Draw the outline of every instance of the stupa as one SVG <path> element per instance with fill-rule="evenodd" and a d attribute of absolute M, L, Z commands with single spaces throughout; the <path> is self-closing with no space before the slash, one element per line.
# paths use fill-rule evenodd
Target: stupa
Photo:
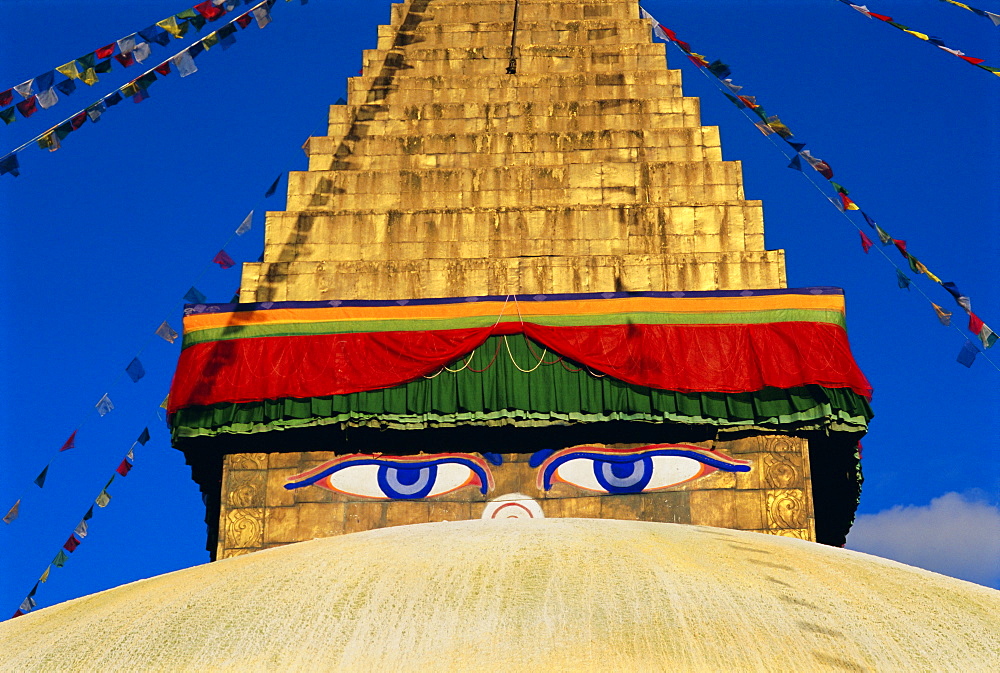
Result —
<path fill-rule="evenodd" d="M 619 518 L 722 526 L 842 544 L 856 508 L 860 478 L 856 446 L 871 416 L 868 384 L 854 362 L 846 339 L 843 293 L 835 288 L 787 289 L 782 251 L 765 249 L 762 204 L 744 197 L 739 162 L 722 160 L 718 128 L 701 125 L 697 99 L 682 95 L 680 71 L 667 69 L 664 44 L 651 42 L 651 25 L 632 0 L 589 2 L 412 0 L 392 6 L 392 25 L 380 27 L 378 48 L 365 52 L 363 75 L 350 79 L 348 104 L 331 106 L 328 135 L 308 141 L 309 170 L 290 173 L 286 211 L 267 213 L 264 261 L 244 265 L 239 304 L 194 305 L 186 308 L 184 346 L 168 404 L 175 446 L 184 452 L 208 504 L 209 547 L 219 559 L 292 542 L 395 525 L 494 516 L 496 498 L 514 499 L 502 515 Z"/>

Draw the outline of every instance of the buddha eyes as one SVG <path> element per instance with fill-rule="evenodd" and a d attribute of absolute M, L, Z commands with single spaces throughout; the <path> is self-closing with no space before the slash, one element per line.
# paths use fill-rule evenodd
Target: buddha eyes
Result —
<path fill-rule="evenodd" d="M 750 471 L 749 463 L 731 458 L 718 452 L 685 445 L 654 445 L 635 449 L 616 449 L 600 447 L 573 447 L 556 452 L 543 458 L 537 454 L 531 461 L 539 467 L 537 480 L 539 489 L 549 491 L 554 481 L 567 483 L 582 489 L 603 494 L 630 494 L 661 490 L 697 479 L 718 470 L 737 472 Z"/>
<path fill-rule="evenodd" d="M 443 495 L 471 485 L 478 486 L 481 493 L 485 494 L 494 487 L 492 475 L 484 459 L 470 454 L 443 454 L 395 457 L 355 454 L 340 457 L 290 478 L 284 488 L 291 490 L 313 485 L 341 494 L 376 499 L 419 499 Z"/>
<path fill-rule="evenodd" d="M 716 471 L 745 472 L 750 470 L 748 462 L 694 446 L 661 444 L 632 449 L 619 449 L 596 446 L 573 447 L 554 452 L 544 451 L 534 454 L 528 464 L 537 470 L 537 485 L 540 490 L 549 492 L 554 482 L 561 482 L 598 494 L 631 494 L 662 490 L 694 480 Z M 341 456 L 289 478 L 284 489 L 292 490 L 314 485 L 339 494 L 379 500 L 416 500 L 444 495 L 469 486 L 476 486 L 484 496 L 494 488 L 494 482 L 489 463 L 500 466 L 502 458 L 495 454 L 444 453 L 431 455 L 395 456 L 356 454 Z"/>

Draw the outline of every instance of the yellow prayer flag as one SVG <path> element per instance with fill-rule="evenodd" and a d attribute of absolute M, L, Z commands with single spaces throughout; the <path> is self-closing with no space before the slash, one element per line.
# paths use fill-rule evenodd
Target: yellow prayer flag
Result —
<path fill-rule="evenodd" d="M 185 21 L 179 23 L 174 15 L 168 18 L 157 22 L 156 25 L 162 28 L 171 34 L 175 38 L 180 38 L 184 36 L 188 30 L 189 24 Z"/>
<path fill-rule="evenodd" d="M 128 97 L 132 97 L 137 93 L 139 89 L 137 85 L 133 82 L 127 84 L 120 89 L 123 96 Z"/>
<path fill-rule="evenodd" d="M 56 71 L 71 79 L 80 79 L 80 74 L 75 61 L 72 61 L 56 68 Z"/>
<path fill-rule="evenodd" d="M 920 32 L 911 30 L 904 30 L 904 31 L 921 39 L 927 41 L 929 40 L 929 36 Z"/>
<path fill-rule="evenodd" d="M 58 150 L 60 147 L 60 141 L 53 128 L 53 130 L 47 132 L 40 137 L 37 142 L 40 148 L 49 150 L 50 152 Z"/>
<path fill-rule="evenodd" d="M 46 569 L 39 579 L 39 582 L 44 583 L 48 580 L 51 568 L 51 565 L 46 568 Z"/>
<path fill-rule="evenodd" d="M 99 81 L 94 68 L 87 68 L 81 76 L 80 74 L 80 79 L 89 86 L 91 86 Z"/>
<path fill-rule="evenodd" d="M 928 268 L 920 261 L 916 261 L 915 264 L 917 272 L 927 275 L 931 280 L 940 284 L 941 282 L 940 278 L 930 272 Z"/>
<path fill-rule="evenodd" d="M 160 408 L 167 409 L 168 407 L 169 395 L 167 395 L 163 400 L 161 404 L 160 403 Z"/>
<path fill-rule="evenodd" d="M 218 44 L 219 38 L 218 33 L 214 31 L 207 35 L 201 40 L 202 44 L 206 50 L 210 49 L 214 45 Z"/>

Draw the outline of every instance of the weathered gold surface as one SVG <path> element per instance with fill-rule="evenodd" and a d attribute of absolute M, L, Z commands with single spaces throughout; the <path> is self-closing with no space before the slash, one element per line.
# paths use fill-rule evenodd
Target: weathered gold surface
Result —
<path fill-rule="evenodd" d="M 262 461 L 259 454 L 238 454 L 227 457 L 220 520 L 219 559 L 244 550 L 255 550 L 298 541 L 407 524 L 474 519 L 481 516 L 485 502 L 502 495 L 520 493 L 538 500 L 545 517 L 600 518 L 693 524 L 787 535 L 815 540 L 810 487 L 807 477 L 808 448 L 805 439 L 770 436 L 753 436 L 730 441 L 704 442 L 703 446 L 752 463 L 750 473 L 715 472 L 700 479 L 665 490 L 631 495 L 600 495 L 557 481 L 548 492 L 537 488 L 537 470 L 528 464 L 528 454 L 505 453 L 503 465 L 490 467 L 495 480 L 494 489 L 485 496 L 473 487 L 421 501 L 388 501 L 357 498 L 310 486 L 289 491 L 283 488 L 289 477 L 335 458 L 334 452 L 277 453 Z M 242 467 L 269 464 L 266 470 L 231 469 L 232 464 Z M 617 444 L 617 448 L 637 448 L 636 444 Z"/>
<path fill-rule="evenodd" d="M 1000 592 L 891 561 L 782 536 L 634 521 L 563 519 L 521 520 L 402 526 L 271 549 L 146 580 L 37 611 L 0 624 L 0 671 L 609 671 L 1000 671 Z"/>
<path fill-rule="evenodd" d="M 701 126 L 698 99 L 682 96 L 680 71 L 667 70 L 664 45 L 651 43 L 649 21 L 640 18 L 635 0 L 523 2 L 517 34 L 517 75 L 507 75 L 514 0 L 412 0 L 393 6 L 391 25 L 379 28 L 378 49 L 365 51 L 363 73 L 349 81 L 349 104 L 330 108 L 328 136 L 309 139 L 309 170 L 289 174 L 287 211 L 267 213 L 264 261 L 243 265 L 242 301 L 415 298 L 490 294 L 766 288 L 785 286 L 783 251 L 765 251 L 761 203 L 744 198 L 740 162 L 722 160 L 718 129 Z"/>

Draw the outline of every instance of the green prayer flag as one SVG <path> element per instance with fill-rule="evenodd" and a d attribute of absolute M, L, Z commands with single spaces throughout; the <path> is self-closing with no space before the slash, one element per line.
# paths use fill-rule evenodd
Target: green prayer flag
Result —
<path fill-rule="evenodd" d="M 84 70 L 90 69 L 94 67 L 96 63 L 96 54 L 92 52 L 83 57 L 78 58 L 76 61 L 82 68 Z"/>
<path fill-rule="evenodd" d="M 831 180 L 830 183 L 838 193 L 845 195 L 849 194 L 848 190 L 841 185 Z"/>
<path fill-rule="evenodd" d="M 55 557 L 50 565 L 60 568 L 64 567 L 65 563 L 70 559 L 65 552 L 66 551 L 60 550 L 56 557 Z"/>
<path fill-rule="evenodd" d="M 81 74 L 80 78 L 83 82 L 89 86 L 91 86 L 99 81 L 94 68 L 93 67 L 89 67 Z"/>
<path fill-rule="evenodd" d="M 98 74 L 104 74 L 112 72 L 112 64 L 111 59 L 107 59 L 97 63 L 93 71 Z"/>
<path fill-rule="evenodd" d="M 892 244 L 893 240 L 891 236 L 880 227 L 881 226 L 876 225 L 875 227 L 879 238 L 882 245 L 887 245 Z"/>
<path fill-rule="evenodd" d="M 200 15 L 197 15 L 188 19 L 189 24 L 193 25 L 197 31 L 201 30 L 207 22 L 205 18 Z"/>
<path fill-rule="evenodd" d="M 194 18 L 199 15 L 192 9 L 187 9 L 175 15 L 176 18 L 182 20 Z"/>
<path fill-rule="evenodd" d="M 918 274 L 923 273 L 923 269 L 921 263 L 913 256 L 907 253 L 907 258 L 911 271 Z"/>
<path fill-rule="evenodd" d="M 207 35 L 201 40 L 201 44 L 203 45 L 206 50 L 219 43 L 219 37 L 217 32 L 213 31 Z"/>
<path fill-rule="evenodd" d="M 6 125 L 13 123 L 16 119 L 15 110 L 16 112 L 16 106 L 12 106 L 0 111 L 0 119 L 2 119 Z"/>
<path fill-rule="evenodd" d="M 156 25 L 162 28 L 172 35 L 175 38 L 179 39 L 185 35 L 189 27 L 188 23 L 185 21 L 178 22 L 177 16 L 172 16 L 168 18 L 157 22 Z"/>

